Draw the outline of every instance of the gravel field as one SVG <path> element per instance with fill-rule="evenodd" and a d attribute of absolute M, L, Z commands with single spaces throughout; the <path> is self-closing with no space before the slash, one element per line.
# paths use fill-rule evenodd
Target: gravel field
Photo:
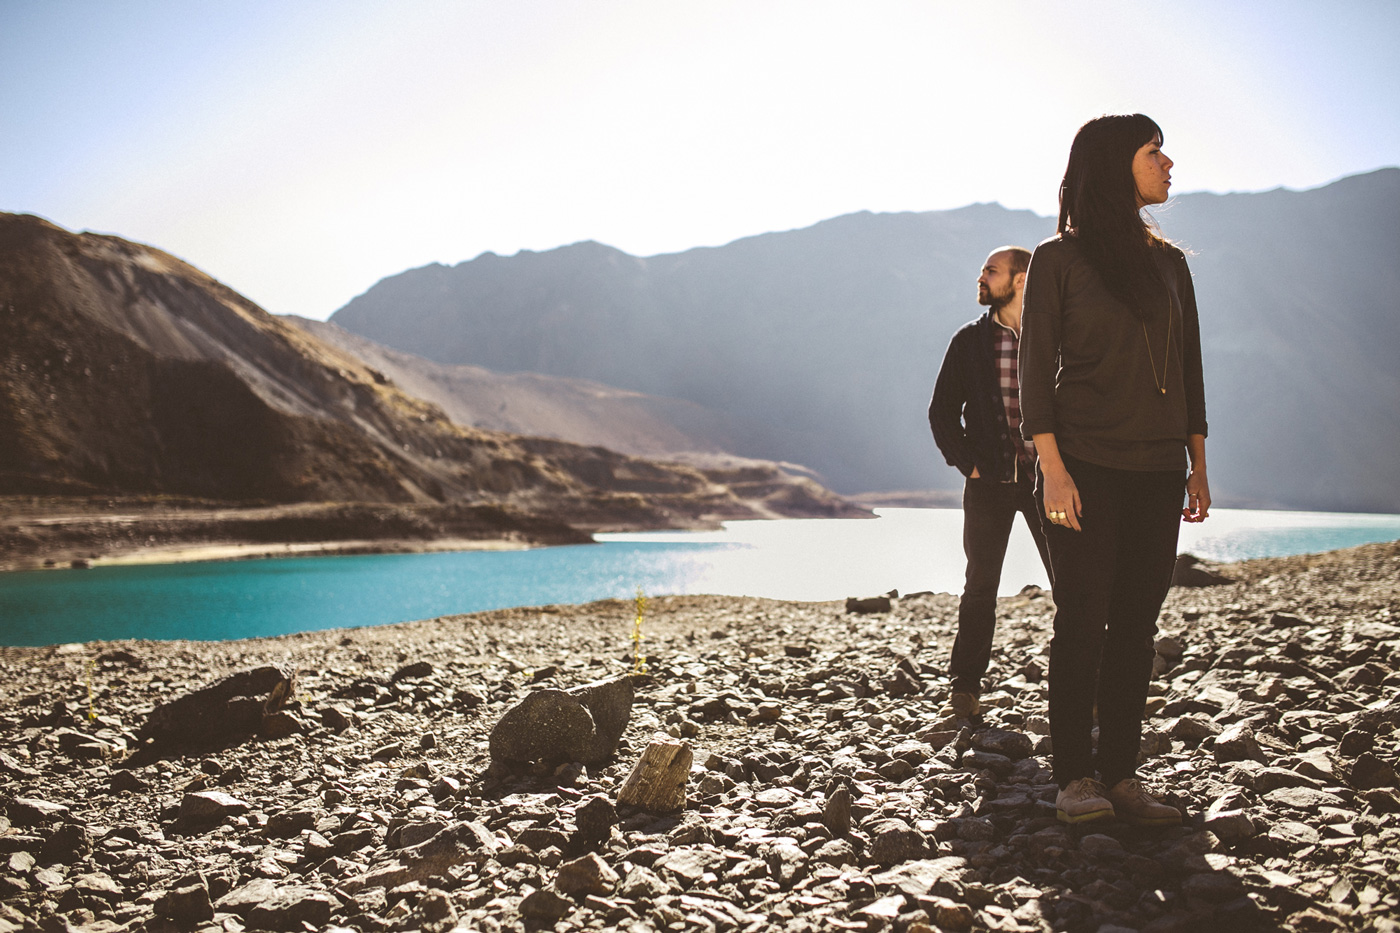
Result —
<path fill-rule="evenodd" d="M 1002 600 L 987 708 L 976 722 L 941 715 L 958 600 L 950 594 L 900 594 L 885 612 L 847 612 L 847 605 L 699 596 L 648 599 L 643 618 L 646 675 L 634 677 L 634 603 L 620 601 L 499 611 L 395 625 L 233 642 L 110 642 L 0 650 L 0 931 L 357 930 L 887 931 L 1400 930 L 1400 733 L 1400 541 L 1323 554 L 1210 567 L 1234 582 L 1172 591 L 1163 610 L 1141 777 L 1186 815 L 1182 828 L 1148 830 L 1110 822 L 1068 828 L 1055 819 L 1044 684 L 1053 601 L 1036 588 Z M 598 763 L 492 761 L 500 718 L 533 692 L 624 679 L 636 694 L 615 755 Z M 271 665 L 295 676 L 283 708 L 270 701 L 253 737 L 236 741 L 169 703 L 245 670 Z M 684 810 L 657 814 L 618 803 L 618 793 L 645 749 L 656 740 L 681 741 L 693 752 Z M 204 728 L 204 748 L 162 746 L 158 723 Z"/>

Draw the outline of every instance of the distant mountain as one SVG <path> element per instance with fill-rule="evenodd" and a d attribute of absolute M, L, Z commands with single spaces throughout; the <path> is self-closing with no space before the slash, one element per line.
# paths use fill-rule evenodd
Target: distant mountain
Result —
<path fill-rule="evenodd" d="M 350 502 L 498 504 L 587 526 L 663 524 L 703 517 L 854 514 L 858 512 L 806 478 L 793 478 L 770 464 L 709 472 L 555 440 L 471 428 L 453 423 L 439 407 L 404 391 L 382 372 L 258 307 L 193 267 L 158 250 L 107 236 L 73 234 L 33 216 L 0 216 L 0 494 L 185 496 L 232 502 Z"/>
<path fill-rule="evenodd" d="M 454 422 L 490 430 L 558 438 L 641 457 L 673 457 L 680 453 L 719 454 L 735 446 L 724 416 L 689 401 L 657 397 L 589 381 L 532 373 L 500 373 L 477 366 L 443 364 L 384 346 L 333 324 L 291 316 L 287 319 L 325 343 L 349 352 L 390 377 L 402 390 L 441 407 Z"/>
<path fill-rule="evenodd" d="M 455 266 L 430 265 L 385 279 L 335 313 L 331 322 L 373 340 L 439 362 L 594 381 L 636 392 L 689 401 L 723 417 L 709 435 L 744 456 L 806 464 L 844 493 L 955 488 L 961 480 L 935 450 L 926 423 L 927 400 L 947 341 L 958 325 L 979 313 L 973 283 L 986 252 L 1007 242 L 1031 246 L 1054 231 L 1052 219 L 983 203 L 947 212 L 845 215 L 806 229 L 751 237 L 722 246 L 640 259 L 594 242 L 505 258 L 489 253 Z M 1400 348 L 1400 169 L 1385 169 L 1304 192 L 1180 196 L 1158 214 L 1164 234 L 1190 249 L 1201 309 L 1211 429 L 1209 450 L 1213 489 L 1221 503 L 1321 509 L 1400 511 L 1400 391 L 1395 359 Z"/>

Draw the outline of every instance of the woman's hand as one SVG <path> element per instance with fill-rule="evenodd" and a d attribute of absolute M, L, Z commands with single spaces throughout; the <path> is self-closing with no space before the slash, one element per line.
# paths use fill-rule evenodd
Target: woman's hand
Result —
<path fill-rule="evenodd" d="M 1049 470 L 1042 464 L 1044 483 L 1043 501 L 1047 519 L 1053 524 L 1058 524 L 1077 531 L 1081 530 L 1079 519 L 1082 514 L 1082 506 L 1076 485 L 1067 470 L 1062 466 L 1057 470 Z"/>
<path fill-rule="evenodd" d="M 1187 497 L 1187 505 L 1183 510 L 1183 521 L 1191 523 L 1201 523 L 1208 517 L 1211 499 L 1206 471 L 1203 467 L 1191 470 L 1186 483 Z"/>
<path fill-rule="evenodd" d="M 1043 499 L 1045 514 L 1048 521 L 1077 531 L 1081 530 L 1079 519 L 1082 514 L 1082 506 L 1077 488 L 1060 455 L 1055 435 L 1049 432 L 1035 435 L 1032 439 L 1036 449 L 1044 484 Z"/>
<path fill-rule="evenodd" d="M 1190 435 L 1186 444 L 1191 464 L 1191 470 L 1186 481 L 1187 506 L 1183 508 L 1183 522 L 1198 523 L 1207 519 L 1211 500 L 1207 476 L 1204 446 L 1205 439 L 1203 435 Z"/>

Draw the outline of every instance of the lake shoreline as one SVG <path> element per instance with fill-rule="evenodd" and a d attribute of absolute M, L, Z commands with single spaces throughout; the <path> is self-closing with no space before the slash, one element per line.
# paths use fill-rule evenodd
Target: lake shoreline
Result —
<path fill-rule="evenodd" d="M 502 550 L 594 543 L 594 534 L 606 532 L 718 530 L 727 519 L 873 518 L 868 508 L 849 502 L 798 497 L 775 504 L 756 499 L 684 503 L 625 496 L 577 502 L 559 514 L 539 514 L 532 503 L 409 503 L 313 502 L 253 505 L 171 497 L 0 496 L 0 572 L 306 556 L 424 553 L 451 551 Z"/>
<path fill-rule="evenodd" d="M 477 550 L 509 550 L 552 545 L 592 543 L 591 530 L 497 506 L 337 503 L 241 506 L 198 501 L 150 499 L 47 499 L 0 497 L 0 572 L 259 559 L 301 556 L 331 556 Z M 697 521 L 696 527 L 714 527 Z M 631 529 L 624 521 L 617 527 Z"/>

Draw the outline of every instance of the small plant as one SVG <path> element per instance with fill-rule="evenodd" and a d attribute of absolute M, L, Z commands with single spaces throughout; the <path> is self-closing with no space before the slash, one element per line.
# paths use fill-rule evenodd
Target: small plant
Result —
<path fill-rule="evenodd" d="M 96 658 L 90 658 L 86 660 L 85 669 L 85 682 L 88 705 L 88 709 L 87 718 L 90 723 L 95 721 L 97 717 L 94 704 L 93 681 L 93 673 L 97 664 Z"/>
<path fill-rule="evenodd" d="M 644 636 L 643 630 L 645 607 L 647 601 L 642 588 L 638 585 L 634 599 L 635 609 L 634 625 L 631 637 L 634 651 L 634 673 L 643 674 L 647 673 L 646 657 L 641 651 L 641 643 Z"/>

